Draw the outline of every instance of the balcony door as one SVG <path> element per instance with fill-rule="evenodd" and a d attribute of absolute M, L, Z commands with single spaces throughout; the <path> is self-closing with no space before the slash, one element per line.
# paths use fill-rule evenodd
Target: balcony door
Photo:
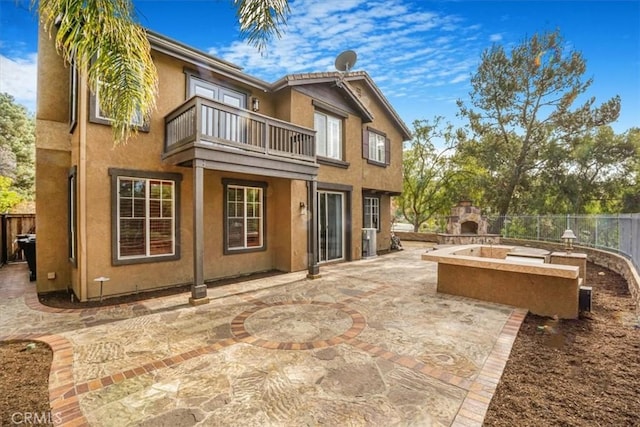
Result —
<path fill-rule="evenodd" d="M 344 193 L 336 192 L 318 191 L 318 202 L 319 262 L 325 262 L 344 259 L 345 225 L 345 212 Z"/>
<path fill-rule="evenodd" d="M 225 111 L 221 109 L 216 109 L 209 106 L 203 106 L 202 117 L 202 132 L 206 135 L 224 139 L 230 141 L 242 143 L 246 143 L 246 118 L 241 116 L 240 111 Z M 189 82 L 189 97 L 196 95 L 221 102 L 229 106 L 240 109 L 246 109 L 247 102 L 247 98 L 246 94 L 203 80 L 194 77 L 190 77 Z"/>

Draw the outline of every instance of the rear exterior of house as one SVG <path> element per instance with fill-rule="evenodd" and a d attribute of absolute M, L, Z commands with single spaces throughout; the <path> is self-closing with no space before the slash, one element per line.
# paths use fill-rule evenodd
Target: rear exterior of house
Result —
<path fill-rule="evenodd" d="M 202 288 L 206 281 L 270 270 L 291 271 L 307 270 L 311 276 L 318 275 L 323 263 L 356 260 L 363 256 L 362 228 L 375 228 L 378 252 L 390 248 L 390 197 L 402 190 L 402 144 L 410 133 L 369 76 L 361 71 L 342 78 L 335 72 L 287 76 L 272 84 L 243 73 L 240 68 L 157 34 L 148 34 L 160 81 L 157 108 L 149 123 L 140 123 L 139 133 L 126 145 L 114 146 L 108 117 L 103 116 L 82 75 L 67 67 L 56 53 L 51 39 L 41 32 L 39 54 L 36 157 L 37 201 L 37 287 L 39 292 L 71 289 L 81 302 L 99 297 L 98 277 L 108 277 L 103 293 L 107 296 L 194 283 Z"/>

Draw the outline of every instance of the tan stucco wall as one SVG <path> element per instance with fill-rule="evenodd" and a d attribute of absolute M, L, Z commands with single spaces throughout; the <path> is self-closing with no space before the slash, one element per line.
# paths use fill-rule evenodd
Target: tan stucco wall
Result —
<path fill-rule="evenodd" d="M 68 228 L 67 221 L 68 197 L 66 185 L 69 171 L 70 153 L 66 151 L 41 148 L 36 148 L 36 155 L 38 159 L 36 166 L 36 177 L 38 184 L 36 191 L 36 234 L 37 288 L 39 292 L 44 292 L 67 289 L 70 283 L 71 265 L 68 258 Z M 47 279 L 47 273 L 55 273 L 55 279 Z M 39 123 L 39 128 L 43 128 L 43 124 Z M 62 181 L 63 187 L 57 184 Z"/>
<path fill-rule="evenodd" d="M 550 263 L 554 264 L 565 265 L 570 265 L 579 267 L 579 277 L 584 280 L 586 280 L 587 274 L 587 255 L 583 253 L 575 253 L 557 252 L 553 252 L 550 256 Z"/>
<path fill-rule="evenodd" d="M 570 278 L 536 275 L 524 272 L 506 271 L 447 264 L 438 262 L 438 292 L 457 295 L 529 309 L 534 314 L 545 316 L 556 316 L 569 319 L 578 317 L 578 301 L 579 293 L 578 278 Z"/>
<path fill-rule="evenodd" d="M 384 192 L 400 192 L 402 188 L 402 136 L 390 117 L 376 101 L 365 85 L 355 82 L 355 86 L 360 87 L 361 98 L 374 115 L 374 121 L 370 123 L 363 123 L 361 117 L 351 113 L 343 122 L 344 161 L 350 164 L 346 169 L 321 163 L 317 180 L 322 183 L 344 184 L 353 186 L 351 198 L 351 250 L 350 259 L 361 259 L 362 249 L 363 189 L 376 190 L 375 196 L 380 197 L 381 226 L 377 238 L 377 251 L 389 251 L 391 219 L 390 207 L 391 197 Z M 370 164 L 362 157 L 362 133 L 366 125 L 386 134 L 391 140 L 391 163 L 387 168 Z M 291 121 L 300 125 L 313 128 L 315 107 L 310 96 L 299 91 L 288 89 L 286 93 L 290 94 L 291 108 L 289 117 Z M 287 103 L 280 102 L 280 108 Z M 335 86 L 336 91 L 341 90 Z"/>
<path fill-rule="evenodd" d="M 67 289 L 71 279 L 71 265 L 68 258 L 68 236 L 67 213 L 68 205 L 67 182 L 71 162 L 68 101 L 69 93 L 69 70 L 57 54 L 48 35 L 41 31 L 39 35 L 38 68 L 38 95 L 36 117 L 36 230 L 37 289 L 42 292 Z M 47 273 L 55 273 L 55 279 L 47 279 Z"/>
<path fill-rule="evenodd" d="M 421 259 L 438 263 L 437 291 L 440 292 L 525 308 L 535 314 L 545 316 L 557 316 L 561 318 L 576 318 L 578 314 L 579 278 L 579 270 L 577 266 L 531 263 L 487 257 L 490 253 L 484 249 L 493 250 L 495 256 L 500 256 L 513 247 L 501 246 L 493 248 L 477 245 L 447 247 L 423 254 Z"/>
<path fill-rule="evenodd" d="M 111 142 L 111 127 L 99 124 L 87 123 L 86 166 L 86 204 L 91 230 L 86 239 L 86 256 L 90 261 L 87 266 L 87 298 L 98 297 L 99 285 L 92 279 L 103 275 L 111 279 L 104 288 L 105 295 L 123 293 L 191 282 L 193 275 L 193 249 L 192 220 L 193 178 L 191 169 L 164 164 L 161 159 L 164 139 L 164 116 L 184 101 L 186 80 L 181 62 L 160 54 L 154 54 L 160 80 L 160 96 L 157 101 L 157 113 L 151 119 L 149 133 L 141 132 L 126 145 L 114 146 Z M 291 228 L 306 229 L 302 219 L 293 213 L 299 202 L 306 200 L 306 186 L 297 186 L 295 201 L 291 195 L 292 183 L 288 180 L 219 172 L 207 170 L 205 174 L 204 208 L 205 227 L 204 270 L 205 280 L 220 278 L 274 269 L 288 271 L 306 269 L 306 232 L 294 239 Z M 180 215 L 181 255 L 180 260 L 152 263 L 113 266 L 111 254 L 111 181 L 108 168 L 182 173 Z M 223 185 L 222 178 L 230 178 L 266 182 L 267 210 L 266 236 L 267 250 L 245 254 L 223 255 Z M 261 101 L 261 109 L 269 105 Z"/>
<path fill-rule="evenodd" d="M 91 99 L 86 83 L 81 85 L 78 124 L 73 134 L 69 134 L 67 105 L 69 72 L 55 52 L 51 40 L 44 38 L 38 57 L 45 65 L 40 71 L 38 117 L 38 258 L 39 290 L 64 289 L 70 285 L 82 300 L 98 297 L 99 284 L 92 280 L 101 275 L 111 278 L 104 288 L 105 295 L 124 293 L 191 282 L 193 276 L 192 201 L 193 185 L 191 168 L 172 166 L 162 162 L 164 138 L 164 117 L 185 101 L 186 85 L 185 68 L 193 72 L 194 66 L 158 52 L 153 53 L 160 81 L 157 109 L 151 118 L 149 132 L 140 132 L 125 145 L 113 146 L 110 126 L 88 122 L 88 105 Z M 300 202 L 308 203 L 306 182 L 210 171 L 206 171 L 204 196 L 205 218 L 205 280 L 273 269 L 296 271 L 307 268 L 307 231 L 309 215 L 300 213 Z M 181 256 L 177 261 L 112 266 L 111 180 L 108 168 L 178 173 L 182 175 L 180 212 Z M 347 169 L 321 165 L 318 180 L 322 182 L 351 185 L 351 259 L 361 258 L 362 198 L 363 188 L 376 190 L 381 199 L 381 231 L 378 238 L 378 250 L 388 250 L 390 217 L 390 198 L 385 192 L 401 191 L 401 136 L 380 106 L 372 105 L 371 109 L 377 119 L 370 125 L 392 139 L 391 167 L 383 168 L 367 164 L 362 158 L 362 120 L 351 113 L 344 126 L 345 160 L 351 164 Z M 232 178 L 267 182 L 266 251 L 223 256 L 222 178 Z M 314 124 L 312 98 L 295 90 L 284 89 L 275 94 L 265 93 L 211 72 L 199 70 L 203 75 L 260 99 L 260 113 L 311 128 Z M 67 175 L 71 166 L 78 166 L 78 179 L 81 183 L 78 194 L 78 251 L 83 260 L 75 268 L 69 263 L 67 237 Z M 46 282 L 46 272 L 56 272 L 56 280 Z"/>
<path fill-rule="evenodd" d="M 68 123 L 69 119 L 68 101 L 69 97 L 69 79 L 70 71 L 55 50 L 52 39 L 41 28 L 38 35 L 38 65 L 37 86 L 38 92 L 36 118 L 40 120 Z"/>

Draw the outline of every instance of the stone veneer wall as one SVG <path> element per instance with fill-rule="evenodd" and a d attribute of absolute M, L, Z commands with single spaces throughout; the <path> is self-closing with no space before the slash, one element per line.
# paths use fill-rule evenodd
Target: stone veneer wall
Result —
<path fill-rule="evenodd" d="M 640 313 L 640 276 L 631 261 L 624 257 L 615 253 L 587 247 L 575 247 L 573 252 L 579 252 L 586 253 L 588 261 L 600 266 L 605 267 L 621 275 L 627 281 L 629 289 L 636 306 L 636 310 Z M 564 251 L 564 244 L 528 240 L 514 239 L 502 239 L 502 244 L 534 247 L 554 251 Z M 590 284 L 586 283 L 584 285 L 588 286 Z"/>
<path fill-rule="evenodd" d="M 438 233 L 410 232 L 402 232 L 398 231 L 393 233 L 402 240 L 411 241 L 431 242 L 438 243 Z"/>

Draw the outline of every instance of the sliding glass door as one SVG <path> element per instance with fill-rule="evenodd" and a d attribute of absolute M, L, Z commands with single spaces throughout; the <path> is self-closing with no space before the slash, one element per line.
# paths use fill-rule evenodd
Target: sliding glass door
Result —
<path fill-rule="evenodd" d="M 344 259 L 344 246 L 345 234 L 344 225 L 345 221 L 344 206 L 344 194 L 336 192 L 328 192 L 320 191 L 318 194 L 318 210 L 319 250 L 319 262 L 324 262 Z"/>

